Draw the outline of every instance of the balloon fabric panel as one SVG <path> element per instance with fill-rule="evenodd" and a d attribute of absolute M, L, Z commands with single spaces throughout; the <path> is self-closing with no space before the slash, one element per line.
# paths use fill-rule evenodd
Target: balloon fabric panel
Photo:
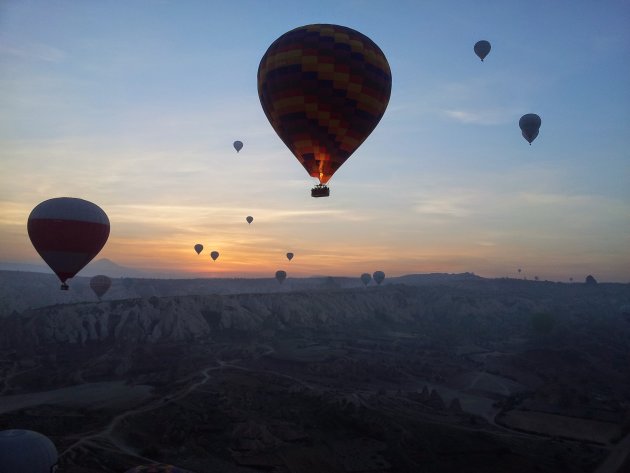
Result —
<path fill-rule="evenodd" d="M 372 132 L 384 114 L 391 94 L 391 72 L 385 56 L 375 43 L 362 34 L 349 28 L 333 25 L 311 25 L 292 30 L 279 38 L 271 45 L 261 60 L 258 73 L 258 86 L 261 103 L 268 118 L 274 129 L 310 175 L 325 183 Z"/>

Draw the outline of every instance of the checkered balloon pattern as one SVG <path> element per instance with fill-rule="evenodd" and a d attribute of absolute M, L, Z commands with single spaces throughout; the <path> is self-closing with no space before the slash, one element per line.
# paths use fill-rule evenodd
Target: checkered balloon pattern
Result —
<path fill-rule="evenodd" d="M 382 51 L 372 40 L 355 30 L 342 26 L 323 24 L 316 24 L 297 28 L 283 35 L 273 42 L 261 60 L 258 71 L 258 89 L 262 107 L 273 128 L 311 176 L 318 178 L 321 184 L 325 184 L 337 170 L 365 140 L 381 120 L 389 101 L 392 81 L 390 67 Z"/>

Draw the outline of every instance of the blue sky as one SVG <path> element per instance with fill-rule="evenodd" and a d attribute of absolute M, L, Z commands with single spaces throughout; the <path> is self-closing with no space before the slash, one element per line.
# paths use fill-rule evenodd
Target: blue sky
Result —
<path fill-rule="evenodd" d="M 514 276 L 520 266 L 528 277 L 557 280 L 582 279 L 591 272 L 601 280 L 630 281 L 630 37 L 630 3 L 619 1 L 382 2 L 378 1 L 297 2 L 91 1 L 4 1 L 0 6 L 0 261 L 33 263 L 39 260 L 26 235 L 26 220 L 31 209 L 43 199 L 65 195 L 84 198 L 100 205 L 109 214 L 113 232 L 101 255 L 127 266 L 200 276 L 267 275 L 282 267 L 292 276 L 315 274 L 353 275 L 381 269 L 390 274 L 435 271 L 471 271 L 486 276 Z M 379 126 L 330 181 L 331 198 L 311 199 L 309 191 L 313 181 L 272 130 L 260 106 L 256 86 L 257 64 L 271 42 L 289 29 L 311 23 L 336 23 L 359 30 L 377 43 L 388 58 L 394 79 L 390 104 Z M 542 116 L 541 134 L 530 147 L 520 135 L 518 119 L 527 112 Z M 493 49 L 483 64 L 471 50 L 478 39 L 490 40 Z M 191 249 L 196 242 L 222 253 L 217 263 Z M 246 145 L 237 156 L 230 144 L 239 138 Z M 289 265 L 284 256 L 288 250 L 297 255 Z M 244 221 L 248 214 L 256 219 L 250 227 Z"/>

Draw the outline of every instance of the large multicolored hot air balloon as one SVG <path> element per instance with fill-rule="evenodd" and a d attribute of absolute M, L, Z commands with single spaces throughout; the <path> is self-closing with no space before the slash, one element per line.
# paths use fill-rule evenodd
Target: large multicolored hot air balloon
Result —
<path fill-rule="evenodd" d="M 320 180 L 311 192 L 313 197 L 329 196 L 329 189 L 325 185 L 337 170 L 367 138 L 381 120 L 390 99 L 392 78 L 388 62 L 380 48 L 368 37 L 350 28 L 327 24 L 315 24 L 297 28 L 284 34 L 271 44 L 261 60 L 258 71 L 258 91 L 263 110 L 275 131 L 311 176 Z"/>
<path fill-rule="evenodd" d="M 100 207 L 86 200 L 76 198 L 62 197 L 47 200 L 39 204 L 34 208 L 29 216 L 27 226 L 28 234 L 33 245 L 43 259 L 59 278 L 62 282 L 61 289 L 68 290 L 66 280 L 73 277 L 97 255 L 106 243 L 110 232 L 110 225 L 108 217 Z"/>
<path fill-rule="evenodd" d="M 211 257 L 215 262 L 216 260 L 219 256 L 219 252 L 217 251 L 212 251 L 210 254 Z"/>
<path fill-rule="evenodd" d="M 112 283 L 111 279 L 107 276 L 103 275 L 98 275 L 91 278 L 90 282 L 90 286 L 98 298 L 100 300 L 103 295 L 110 289 Z"/>
<path fill-rule="evenodd" d="M 385 278 L 385 275 L 383 271 L 375 271 L 372 276 L 375 282 L 379 285 L 382 283 Z"/>
<path fill-rule="evenodd" d="M 539 133 L 539 129 L 541 125 L 541 118 L 536 114 L 526 114 L 521 117 L 519 121 L 519 126 L 522 132 L 522 136 L 527 140 L 530 145 L 535 139 Z"/>
<path fill-rule="evenodd" d="M 362 274 L 361 274 L 360 278 L 365 287 L 366 286 L 371 282 L 372 276 L 368 273 L 364 273 Z"/>
<path fill-rule="evenodd" d="M 196 244 L 194 245 L 194 249 L 198 255 L 199 254 L 203 251 L 203 245 L 201 244 Z"/>
<path fill-rule="evenodd" d="M 233 146 L 237 152 L 238 153 L 243 148 L 243 144 L 242 142 L 237 140 L 233 144 Z"/>
<path fill-rule="evenodd" d="M 280 284 L 282 284 L 286 278 L 287 277 L 287 273 L 286 272 L 282 270 L 278 270 L 275 274 L 275 277 Z"/>
<path fill-rule="evenodd" d="M 50 473 L 56 471 L 56 467 L 58 460 L 58 453 L 56 448 L 52 441 L 47 437 L 37 432 L 26 430 L 5 430 L 0 432 L 0 472 L 31 473 Z"/>
<path fill-rule="evenodd" d="M 474 51 L 475 53 L 481 60 L 483 62 L 485 58 L 489 53 L 491 49 L 491 46 L 489 42 L 485 40 L 482 40 L 477 42 L 474 46 Z"/>
<path fill-rule="evenodd" d="M 172 465 L 160 464 L 153 464 L 149 465 L 143 465 L 132 468 L 126 471 L 125 473 L 193 473 L 188 470 L 181 469 Z"/>

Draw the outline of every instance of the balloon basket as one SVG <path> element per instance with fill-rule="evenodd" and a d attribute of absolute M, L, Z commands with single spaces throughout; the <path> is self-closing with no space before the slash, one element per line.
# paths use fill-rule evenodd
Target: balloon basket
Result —
<path fill-rule="evenodd" d="M 68 284 L 64 283 L 62 283 L 60 289 L 61 290 L 65 290 L 65 291 L 69 290 L 69 288 Z"/>
<path fill-rule="evenodd" d="M 321 197 L 328 197 L 330 194 L 330 190 L 327 186 L 322 184 L 318 184 L 311 189 L 311 196 L 316 198 Z"/>

